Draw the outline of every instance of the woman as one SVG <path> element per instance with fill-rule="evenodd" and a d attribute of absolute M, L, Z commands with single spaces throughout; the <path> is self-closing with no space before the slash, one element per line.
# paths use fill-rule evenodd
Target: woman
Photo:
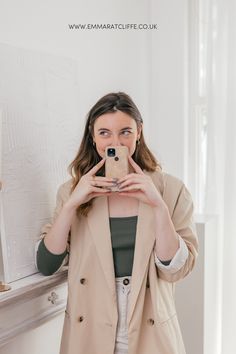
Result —
<path fill-rule="evenodd" d="M 139 111 L 133 101 L 127 94 L 120 92 L 107 94 L 98 101 L 89 112 L 82 141 L 77 155 L 70 166 L 72 179 L 60 186 L 57 195 L 57 203 L 52 224 L 44 225 L 37 255 L 37 267 L 43 274 L 48 275 L 60 269 L 62 263 L 69 255 L 68 288 L 68 298 L 60 354 L 181 354 L 185 353 L 174 302 L 174 283 L 188 274 L 193 268 L 197 254 L 197 240 L 193 220 L 193 204 L 190 194 L 182 181 L 162 171 L 161 167 L 145 143 L 142 130 L 143 122 Z M 134 171 L 117 180 L 104 177 L 105 147 L 123 145 L 128 146 L 129 154 L 128 160 Z M 119 187 L 119 191 L 113 193 L 110 189 L 114 185 Z"/>

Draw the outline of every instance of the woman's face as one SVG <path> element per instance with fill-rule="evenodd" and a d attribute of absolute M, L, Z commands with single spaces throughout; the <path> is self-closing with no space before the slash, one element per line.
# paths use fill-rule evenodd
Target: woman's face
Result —
<path fill-rule="evenodd" d="M 139 140 L 141 132 L 141 128 L 138 128 L 136 121 L 132 117 L 127 114 L 119 110 L 115 112 L 107 113 L 102 115 L 97 118 L 94 124 L 94 134 L 93 139 L 96 144 L 96 148 L 98 153 L 101 157 L 105 157 L 105 151 L 106 147 L 111 146 L 115 146 L 124 145 L 128 147 L 129 151 L 129 155 L 132 156 L 135 150 L 136 146 L 136 141 Z"/>

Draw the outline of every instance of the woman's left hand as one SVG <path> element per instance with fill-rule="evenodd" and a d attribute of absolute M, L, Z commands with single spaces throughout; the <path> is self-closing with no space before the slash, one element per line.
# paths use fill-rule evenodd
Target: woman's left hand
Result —
<path fill-rule="evenodd" d="M 131 173 L 121 178 L 117 181 L 120 189 L 119 194 L 120 195 L 134 197 L 147 204 L 153 207 L 159 207 L 164 205 L 164 202 L 159 192 L 155 186 L 150 176 L 146 175 L 139 166 L 132 158 L 133 157 L 128 156 L 128 160 L 136 173 Z"/>

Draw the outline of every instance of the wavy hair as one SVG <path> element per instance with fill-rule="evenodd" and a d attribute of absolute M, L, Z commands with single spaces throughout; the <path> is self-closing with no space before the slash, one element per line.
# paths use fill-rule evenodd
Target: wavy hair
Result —
<path fill-rule="evenodd" d="M 71 192 L 74 190 L 80 179 L 86 173 L 102 159 L 98 153 L 93 143 L 94 124 L 97 118 L 104 114 L 116 112 L 118 110 L 127 114 L 135 120 L 137 124 L 137 127 L 141 127 L 143 122 L 140 112 L 130 96 L 123 92 L 119 92 L 115 93 L 110 93 L 100 98 L 94 106 L 90 110 L 87 116 L 84 132 L 80 146 L 75 158 L 69 165 L 68 170 L 72 178 L 72 183 Z M 151 172 L 162 169 L 160 164 L 148 148 L 144 140 L 143 131 L 141 131 L 140 139 L 136 143 L 136 148 L 132 157 L 136 163 L 140 166 L 142 170 L 151 171 Z M 94 197 L 90 200 L 77 208 L 77 216 L 82 215 L 86 216 L 92 207 Z M 102 168 L 98 171 L 97 175 L 104 176 L 105 170 L 103 165 Z"/>

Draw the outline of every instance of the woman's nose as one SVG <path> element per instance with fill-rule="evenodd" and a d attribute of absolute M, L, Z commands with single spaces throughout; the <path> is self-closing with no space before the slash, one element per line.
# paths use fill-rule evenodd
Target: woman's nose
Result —
<path fill-rule="evenodd" d="M 117 146 L 122 145 L 120 140 L 119 136 L 113 136 L 112 141 L 112 145 Z"/>

